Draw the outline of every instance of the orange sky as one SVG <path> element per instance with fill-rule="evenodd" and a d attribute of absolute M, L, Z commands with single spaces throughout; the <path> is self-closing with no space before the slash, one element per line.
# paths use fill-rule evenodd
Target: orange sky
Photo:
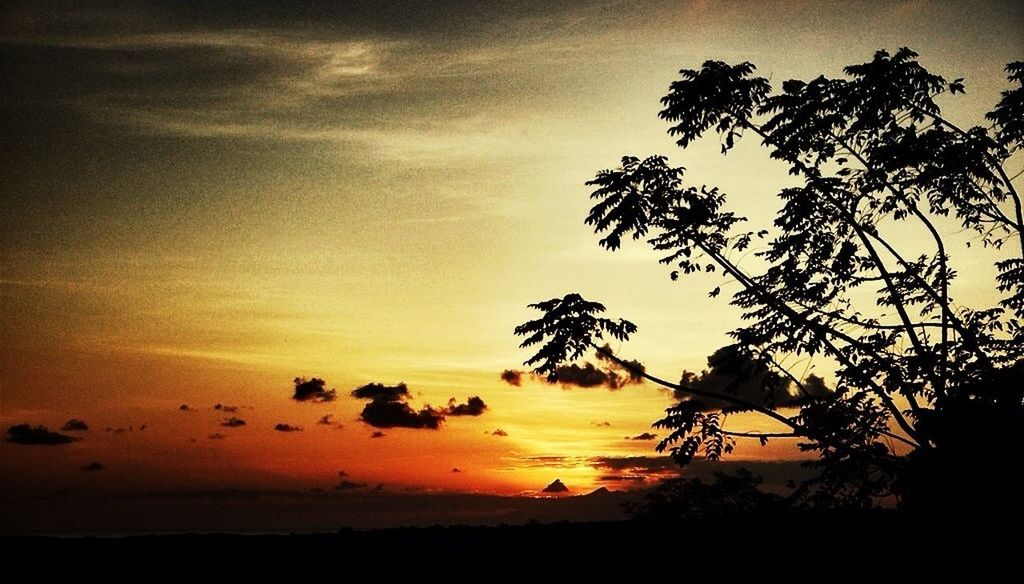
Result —
<path fill-rule="evenodd" d="M 625 440 L 646 431 L 672 399 L 648 384 L 616 390 L 553 387 L 533 380 L 513 388 L 498 377 L 527 358 L 511 329 L 531 316 L 525 304 L 575 290 L 638 324 L 640 333 L 620 350 L 669 380 L 684 369 L 699 370 L 737 320 L 725 297 L 710 302 L 705 293 L 718 281 L 672 283 L 650 253 L 636 248 L 606 254 L 583 221 L 588 205 L 585 181 L 626 154 L 666 153 L 689 170 L 688 180 L 722 186 L 740 212 L 766 223 L 775 211 L 772 193 L 790 178 L 751 141 L 723 160 L 714 142 L 680 153 L 657 118 L 658 100 L 681 67 L 695 67 L 708 58 L 752 61 L 776 84 L 791 77 L 840 74 L 841 65 L 868 60 L 875 49 L 910 45 L 938 74 L 966 78 L 968 96 L 950 104 L 952 117 L 976 124 L 1004 86 L 1003 64 L 1022 56 L 1021 20 L 1012 3 L 842 2 L 556 2 L 497 7 L 456 2 L 425 7 L 352 5 L 345 9 L 256 10 L 245 3 L 224 12 L 186 14 L 154 2 L 116 10 L 99 3 L 77 10 L 13 2 L 0 20 L 0 67 L 9 88 L 3 98 L 2 245 L 0 412 L 3 427 L 26 422 L 56 429 L 72 416 L 89 422 L 82 441 L 56 448 L 0 444 L 3 488 L 174 489 L 219 487 L 332 488 L 343 469 L 351 482 L 409 488 L 512 494 L 536 492 L 557 477 L 578 493 L 611 483 L 594 457 L 652 456 L 653 442 Z M 415 408 L 479 395 L 490 407 L 479 417 L 449 417 L 441 430 L 389 429 L 378 440 L 357 417 L 365 402 L 348 397 L 349 390 L 369 382 L 408 383 Z M 289 398 L 295 376 L 323 377 L 341 396 L 330 404 L 297 403 Z M 959 297 L 967 302 L 988 289 L 990 256 L 962 264 Z M 767 446 L 741 445 L 735 458 L 775 460 L 797 456 L 780 440 Z M 245 427 L 223 429 L 215 403 L 237 405 Z M 101 473 L 78 471 L 93 459 L 107 466 Z M 302 432 L 276 432 L 277 422 L 301 426 Z M 343 428 L 315 423 L 330 412 Z M 733 428 L 755 427 L 753 419 L 732 419 Z"/>

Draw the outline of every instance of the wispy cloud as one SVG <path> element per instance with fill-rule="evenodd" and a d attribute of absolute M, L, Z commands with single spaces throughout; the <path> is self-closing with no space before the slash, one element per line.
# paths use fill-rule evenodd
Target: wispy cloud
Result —
<path fill-rule="evenodd" d="M 3 42 L 66 49 L 75 68 L 97 79 L 79 84 L 83 90 L 69 101 L 96 123 L 120 126 L 137 133 L 185 137 L 320 142 L 349 145 L 368 155 L 436 166 L 469 157 L 516 155 L 538 140 L 536 121 L 511 119 L 507 110 L 472 111 L 463 106 L 472 92 L 491 92 L 513 68 L 538 60 L 572 58 L 572 43 L 561 39 L 523 41 L 440 43 L 435 39 L 373 31 L 359 33 L 278 28 L 162 30 L 140 33 L 58 33 L 51 31 L 21 36 L 3 35 Z"/>

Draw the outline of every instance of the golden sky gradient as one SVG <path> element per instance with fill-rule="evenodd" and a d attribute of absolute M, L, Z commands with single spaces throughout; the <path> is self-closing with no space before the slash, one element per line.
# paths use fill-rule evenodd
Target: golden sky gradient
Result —
<path fill-rule="evenodd" d="M 72 416 L 91 425 L 79 443 L 50 448 L 0 444 L 3 488 L 332 488 L 340 471 L 366 485 L 507 494 L 535 492 L 559 477 L 576 493 L 610 485 L 594 457 L 653 456 L 653 442 L 624 439 L 649 430 L 672 397 L 646 383 L 614 391 L 549 386 L 533 380 L 513 388 L 498 377 L 527 358 L 511 329 L 531 315 L 525 304 L 575 290 L 638 324 L 640 333 L 620 351 L 667 379 L 701 367 L 737 321 L 727 297 L 706 298 L 717 279 L 672 283 L 654 255 L 634 246 L 613 255 L 601 250 L 583 219 L 590 207 L 584 182 L 625 155 L 663 153 L 689 169 L 688 181 L 719 185 L 742 214 L 766 224 L 776 209 L 773 193 L 791 179 L 751 140 L 723 159 L 714 140 L 681 153 L 658 118 L 659 101 L 678 70 L 711 59 L 752 62 L 777 85 L 786 79 L 841 74 L 842 65 L 869 60 L 875 49 L 911 46 L 932 71 L 966 79 L 967 95 L 947 104 L 952 119 L 978 124 L 1006 84 L 1002 66 L 1023 55 L 1021 17 L 1013 2 L 706 2 L 361 3 L 274 11 L 240 2 L 233 10 L 187 13 L 157 2 L 72 9 L 57 4 L 15 1 L 0 9 L 0 67 L 4 81 L 0 171 L 2 267 L 0 410 L 3 427 L 28 422 L 56 429 Z M 364 403 L 347 392 L 368 382 L 408 383 L 414 407 L 481 396 L 490 408 L 480 417 L 449 417 L 441 430 L 390 429 L 379 439 L 357 417 Z M 330 404 L 297 403 L 289 398 L 295 376 L 323 377 L 342 397 Z M 985 256 L 960 266 L 959 297 L 965 301 L 992 288 Z M 791 445 L 741 445 L 737 459 L 778 460 L 797 456 Z M 246 427 L 223 429 L 216 403 L 238 406 Z M 97 474 L 77 470 L 94 459 L 108 467 Z M 303 432 L 275 432 L 277 422 L 301 426 Z M 330 412 L 343 428 L 315 423 Z M 759 421 L 737 418 L 729 423 L 747 429 Z"/>

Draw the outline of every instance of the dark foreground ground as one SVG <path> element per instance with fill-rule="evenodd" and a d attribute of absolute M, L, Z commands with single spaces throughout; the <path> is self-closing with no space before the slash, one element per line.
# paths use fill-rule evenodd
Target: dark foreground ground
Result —
<path fill-rule="evenodd" d="M 516 526 L 399 528 L 376 530 L 341 530 L 335 533 L 274 535 L 188 534 L 113 537 L 0 537 L 5 567 L 69 567 L 86 572 L 97 569 L 147 568 L 139 574 L 144 581 L 164 570 L 228 567 L 239 572 L 273 566 L 294 572 L 366 578 L 383 581 L 403 581 L 443 579 L 483 581 L 518 574 L 546 582 L 555 574 L 595 575 L 603 582 L 613 574 L 633 574 L 630 580 L 668 574 L 681 581 L 693 575 L 764 572 L 814 575 L 817 581 L 844 580 L 850 575 L 876 573 L 881 580 L 892 581 L 893 574 L 939 574 L 947 570 L 972 570 L 972 581 L 988 572 L 1002 571 L 1001 581 L 1017 577 L 1004 571 L 1022 559 L 1020 517 L 964 517 L 954 521 L 946 517 L 918 516 L 890 511 L 851 513 L 794 513 L 748 516 L 665 525 L 623 521 L 576 523 L 529 524 Z"/>

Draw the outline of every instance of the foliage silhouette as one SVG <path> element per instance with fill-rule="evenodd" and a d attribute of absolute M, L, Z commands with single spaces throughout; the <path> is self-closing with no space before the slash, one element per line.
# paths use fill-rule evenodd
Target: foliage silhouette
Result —
<path fill-rule="evenodd" d="M 1024 220 L 1020 195 L 1005 167 L 1023 143 L 1024 61 L 1006 66 L 1011 86 L 988 117 L 991 126 L 962 128 L 943 116 L 938 101 L 965 92 L 962 78 L 951 81 L 928 71 L 909 48 L 894 52 L 878 51 L 869 62 L 845 67 L 843 77 L 785 81 L 777 93 L 750 63 L 705 62 L 698 70 L 683 69 L 663 100 L 660 116 L 683 149 L 714 131 L 727 155 L 742 138 L 753 138 L 803 184 L 775 193 L 782 205 L 771 227 L 745 230 L 746 219 L 726 209 L 727 196 L 716 187 L 684 185 L 684 171 L 663 156 L 623 157 L 618 168 L 600 171 L 591 182 L 594 205 L 586 218 L 607 250 L 618 250 L 625 239 L 644 240 L 661 254 L 672 278 L 712 273 L 728 279 L 708 293 L 715 298 L 726 284 L 737 288 L 730 302 L 743 311 L 743 325 L 730 332 L 735 342 L 714 355 L 753 366 L 711 368 L 734 381 L 710 384 L 691 373 L 676 384 L 634 367 L 603 344 L 608 337 L 624 341 L 637 330 L 631 322 L 602 317 L 606 307 L 573 294 L 533 304 L 543 315 L 514 329 L 525 347 L 539 347 L 526 364 L 547 377 L 590 350 L 646 379 L 672 390 L 681 400 L 653 425 L 669 432 L 657 447 L 684 465 L 698 455 L 715 460 L 731 451 L 736 440 L 794 437 L 802 450 L 816 452 L 820 474 L 797 488 L 791 501 L 808 505 L 865 507 L 892 495 L 905 507 L 954 509 L 1020 503 L 1012 482 L 1000 470 L 1020 453 L 1024 406 Z M 994 302 L 976 307 L 952 299 L 954 244 L 965 262 L 978 257 L 995 265 Z M 735 432 L 724 427 L 730 413 L 756 412 L 777 422 L 779 432 Z M 818 377 L 800 377 L 791 357 L 830 364 L 832 391 Z M 737 388 L 752 383 L 759 385 L 760 397 Z M 949 233 L 969 233 L 974 241 L 960 241 Z"/>

